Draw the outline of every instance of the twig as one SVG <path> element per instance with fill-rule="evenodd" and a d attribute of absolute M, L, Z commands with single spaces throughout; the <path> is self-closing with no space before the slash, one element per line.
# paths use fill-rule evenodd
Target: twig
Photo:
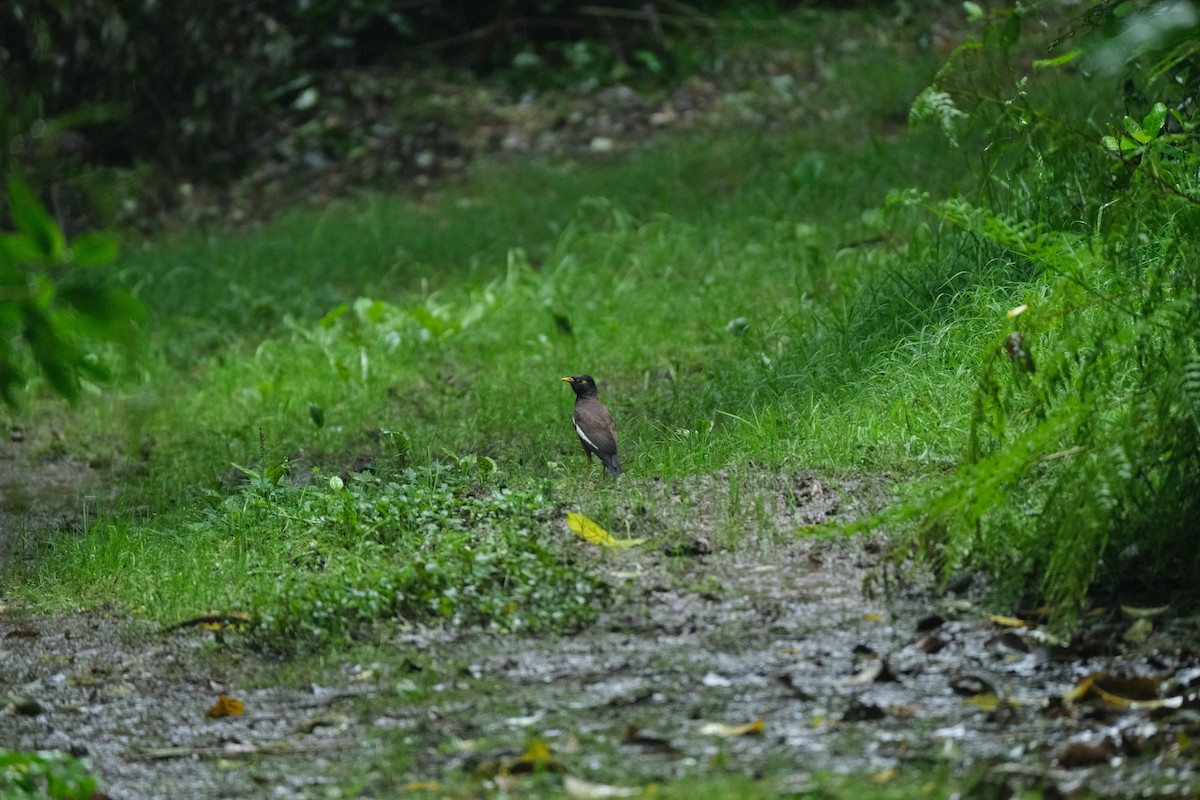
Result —
<path fill-rule="evenodd" d="M 576 12 L 582 16 L 616 19 L 621 19 L 649 23 L 656 26 L 663 22 L 686 26 L 718 27 L 718 22 L 714 19 L 700 15 L 667 14 L 652 10 L 642 10 L 622 9 L 599 6 L 580 6 Z"/>
<path fill-rule="evenodd" d="M 270 755 L 288 755 L 325 752 L 331 750 L 349 749 L 359 743 L 349 740 L 326 741 L 298 743 L 278 742 L 259 745 L 232 743 L 219 747 L 191 747 L 181 746 L 157 748 L 147 748 L 130 753 L 126 759 L 133 761 L 155 761 L 194 757 L 203 759 L 220 758 L 245 758 Z"/>

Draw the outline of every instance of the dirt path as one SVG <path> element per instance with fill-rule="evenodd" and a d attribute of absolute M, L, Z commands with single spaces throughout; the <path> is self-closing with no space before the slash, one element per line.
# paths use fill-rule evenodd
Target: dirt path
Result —
<path fill-rule="evenodd" d="M 143 621 L 94 614 L 37 616 L 9 607 L 0 611 L 0 748 L 63 750 L 87 757 L 112 798 L 213 798 L 391 796 L 415 781 L 480 788 L 520 780 L 521 755 L 534 740 L 549 747 L 549 765 L 584 780 L 627 787 L 666 783 L 682 777 L 746 774 L 795 789 L 813 785 L 824 772 L 873 775 L 884 783 L 930 762 L 972 769 L 1010 787 L 1053 786 L 1068 794 L 1084 787 L 1104 796 L 1198 796 L 1200 772 L 1195 745 L 1200 659 L 1176 642 L 1196 641 L 1194 623 L 1176 622 L 1170 633 L 1154 633 L 1138 646 L 1122 640 L 1131 620 L 1115 618 L 1074 643 L 1053 643 L 1031 630 L 998 626 L 965 600 L 908 592 L 889 600 L 862 591 L 879 582 L 880 540 L 760 537 L 748 525 L 736 549 L 722 545 L 730 531 L 702 530 L 687 554 L 642 551 L 614 556 L 606 566 L 622 589 L 617 603 L 594 627 L 578 636 L 536 639 L 461 631 L 391 632 L 371 647 L 329 659 L 327 667 L 279 663 L 194 627 L 165 634 Z M 1187 708 L 1119 708 L 1111 698 L 1138 688 L 1111 682 L 1108 702 L 1096 693 L 1068 703 L 1062 696 L 1092 671 L 1143 678 L 1153 697 L 1179 698 Z M 812 495 L 790 514 L 833 518 L 854 513 L 853 484 Z M 214 718 L 205 715 L 222 693 L 244 702 L 244 714 Z M 792 487 L 819 484 L 809 475 Z"/>

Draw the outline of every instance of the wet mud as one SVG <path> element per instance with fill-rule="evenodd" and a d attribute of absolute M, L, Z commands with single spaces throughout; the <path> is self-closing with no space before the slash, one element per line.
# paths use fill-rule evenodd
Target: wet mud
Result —
<path fill-rule="evenodd" d="M 630 512 L 645 527 L 662 524 L 674 530 L 666 545 L 613 554 L 600 563 L 618 589 L 617 600 L 598 623 L 578 635 L 540 638 L 442 630 L 392 631 L 353 656 L 333 654 L 303 682 L 282 662 L 197 626 L 166 632 L 148 622 L 97 613 L 45 616 L 10 607 L 0 609 L 0 747 L 66 751 L 88 759 L 112 798 L 190 797 L 194 798 L 388 796 L 415 782 L 475 783 L 486 792 L 534 741 L 545 743 L 557 768 L 586 781 L 631 786 L 733 772 L 802 790 L 824 772 L 890 777 L 937 765 L 1014 791 L 1035 786 L 1068 795 L 1193 797 L 1199 795 L 1200 672 L 1195 621 L 1155 619 L 1138 643 L 1128 637 L 1136 621 L 1121 611 L 1097 615 L 1073 641 L 1060 641 L 1029 622 L 986 615 L 977 601 L 889 581 L 883 537 L 819 537 L 821 522 L 849 518 L 879 490 L 854 481 L 826 482 L 808 475 L 772 476 L 757 495 L 786 534 L 764 535 L 759 514 L 745 513 L 739 542 L 725 476 L 676 485 L 649 485 Z M 708 510 L 686 501 L 686 521 L 669 513 L 672 496 L 711 497 Z M 242 714 L 211 716 L 221 694 L 242 702 Z M 1088 675 L 1094 675 L 1108 690 L 1085 690 Z"/>

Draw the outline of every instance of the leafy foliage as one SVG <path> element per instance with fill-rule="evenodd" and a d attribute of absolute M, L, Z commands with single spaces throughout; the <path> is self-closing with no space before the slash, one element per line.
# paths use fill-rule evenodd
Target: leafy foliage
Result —
<path fill-rule="evenodd" d="M 25 752 L 0 749 L 0 795 L 6 798 L 36 800 L 51 798 L 55 800 L 88 800 L 95 795 L 97 780 L 78 759 L 66 754 L 53 751 Z"/>
<path fill-rule="evenodd" d="M 564 561 L 541 539 L 551 507 L 541 491 L 504 489 L 493 476 L 494 466 L 469 455 L 453 467 L 406 468 L 384 478 L 368 473 L 355 474 L 348 483 L 335 476 L 322 487 L 289 485 L 281 468 L 262 474 L 247 470 L 250 479 L 243 491 L 219 503 L 204 522 L 193 524 L 193 532 L 222 531 L 251 547 L 281 548 L 286 567 L 254 596 L 255 619 L 252 636 L 259 644 L 276 649 L 319 647 L 351 637 L 364 627 L 385 621 L 481 626 L 503 631 L 573 630 L 592 620 L 607 601 L 608 588 L 600 577 Z M 280 554 L 252 554 L 245 569 L 256 571 Z"/>
<path fill-rule="evenodd" d="M 134 324 L 145 317 L 141 304 L 129 294 L 107 288 L 95 277 L 92 268 L 112 262 L 117 253 L 116 239 L 104 234 L 83 234 L 68 243 L 61 230 L 28 187 L 15 176 L 8 181 L 8 205 L 16 232 L 0 233 L 0 398 L 10 405 L 16 402 L 16 391 L 24 385 L 26 378 L 15 343 L 22 340 L 37 367 L 55 392 L 72 401 L 78 400 L 80 379 L 105 380 L 110 373 L 97 354 L 86 347 L 89 341 L 105 340 L 131 344 L 136 338 Z"/>
<path fill-rule="evenodd" d="M 893 204 L 919 207 L 962 235 L 986 240 L 1008 261 L 1032 265 L 1037 278 L 1020 286 L 1025 301 L 997 323 L 992 342 L 983 355 L 965 464 L 922 504 L 909 504 L 899 514 L 919 519 L 917 549 L 949 575 L 972 566 L 987 567 L 1010 598 L 1033 595 L 1047 600 L 1069 615 L 1091 591 L 1156 594 L 1169 590 L 1192 594 L 1200 583 L 1200 546 L 1193 534 L 1200 522 L 1200 437 L 1194 398 L 1200 323 L 1200 252 L 1191 233 L 1200 222 L 1200 149 L 1196 148 L 1194 111 L 1164 77 L 1192 64 L 1185 58 L 1168 70 L 1152 66 L 1153 48 L 1132 55 L 1122 70 L 1168 101 L 1152 103 L 1140 119 L 1121 114 L 1108 131 L 1088 132 L 1023 79 L 982 87 L 960 82 L 935 92 L 974 105 L 974 121 L 989 129 L 997 150 L 980 182 L 978 203 L 957 196 L 935 202 L 919 192 L 893 196 Z M 1098 188 L 1080 195 L 1037 190 L 1048 181 L 1057 186 Z M 946 69 L 940 77 L 954 83 L 965 76 Z M 978 97 L 1005 97 L 993 106 Z"/>
<path fill-rule="evenodd" d="M 204 161 L 207 172 L 228 173 L 239 168 L 284 111 L 307 108 L 340 73 L 436 59 L 482 72 L 516 63 L 513 76 L 553 78 L 562 74 L 608 82 L 639 72 L 660 73 L 671 60 L 662 28 L 707 30 L 714 22 L 705 12 L 737 4 L 711 2 L 669 13 L 646 9 L 634 0 L 618 0 L 603 8 L 560 2 L 518 2 L 443 3 L 427 0 L 399 4 L 374 0 L 347 2 L 271 0 L 230 8 L 123 0 L 98 0 L 81 4 L 38 0 L 15 0 L 0 9 L 0 66 L 6 77 L 0 100 L 7 124 L 0 149 L 0 173 L 11 166 L 9 158 L 54 168 L 54 160 L 83 155 L 93 164 L 128 165 L 145 160 L 177 167 Z"/>

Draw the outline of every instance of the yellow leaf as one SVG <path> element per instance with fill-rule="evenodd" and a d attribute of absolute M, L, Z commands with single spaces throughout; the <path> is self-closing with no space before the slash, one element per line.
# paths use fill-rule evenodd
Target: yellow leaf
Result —
<path fill-rule="evenodd" d="M 984 611 L 981 613 L 987 620 L 1001 627 L 1009 627 L 1013 628 L 1028 627 L 1032 629 L 1034 625 L 1024 620 L 1014 617 L 997 615 Z"/>
<path fill-rule="evenodd" d="M 215 704 L 207 710 L 206 715 L 211 718 L 221 718 L 229 716 L 241 716 L 244 712 L 244 706 L 243 702 L 234 698 L 221 694 Z"/>
<path fill-rule="evenodd" d="M 727 738 L 748 735 L 758 735 L 764 732 L 766 722 L 761 718 L 753 722 L 741 725 L 731 726 L 720 723 L 708 723 L 702 726 L 699 731 L 701 735 L 716 736 Z"/>
<path fill-rule="evenodd" d="M 1062 694 L 1063 701 L 1068 705 L 1081 700 L 1087 696 L 1091 691 L 1094 679 L 1092 675 L 1089 675 L 1073 688 L 1068 690 Z"/>
<path fill-rule="evenodd" d="M 899 771 L 894 768 L 887 768 L 871 776 L 871 780 L 878 784 L 884 784 L 890 782 L 899 776 Z"/>
<path fill-rule="evenodd" d="M 404 789 L 407 791 L 435 791 L 441 789 L 442 785 L 437 781 L 413 781 L 405 784 Z"/>
<path fill-rule="evenodd" d="M 549 760 L 552 756 L 548 747 L 541 739 L 532 741 L 525 753 L 520 756 L 520 760 L 528 762 L 541 762 Z"/>
<path fill-rule="evenodd" d="M 986 692 L 978 694 L 966 698 L 966 702 L 976 706 L 985 711 L 995 711 L 1000 705 L 1000 699 L 994 692 Z"/>
<path fill-rule="evenodd" d="M 567 516 L 567 526 L 583 539 L 597 545 L 614 548 L 631 547 L 643 543 L 645 538 L 622 540 L 616 539 L 602 527 L 582 514 L 569 512 Z"/>
<path fill-rule="evenodd" d="M 1156 678 L 1143 676 L 1123 677 L 1104 672 L 1094 672 L 1082 679 L 1078 685 L 1062 695 L 1064 701 L 1068 704 L 1086 699 L 1093 694 L 1111 707 L 1142 710 L 1154 710 L 1162 708 L 1181 708 L 1185 699 L 1184 695 L 1158 699 L 1156 696 L 1159 688 L 1159 682 Z"/>
<path fill-rule="evenodd" d="M 549 772 L 566 773 L 566 767 L 560 760 L 553 756 L 548 746 L 542 740 L 538 739 L 532 741 L 525 752 L 519 756 L 499 766 L 498 774 L 505 776 L 511 776 L 536 772 Z"/>

